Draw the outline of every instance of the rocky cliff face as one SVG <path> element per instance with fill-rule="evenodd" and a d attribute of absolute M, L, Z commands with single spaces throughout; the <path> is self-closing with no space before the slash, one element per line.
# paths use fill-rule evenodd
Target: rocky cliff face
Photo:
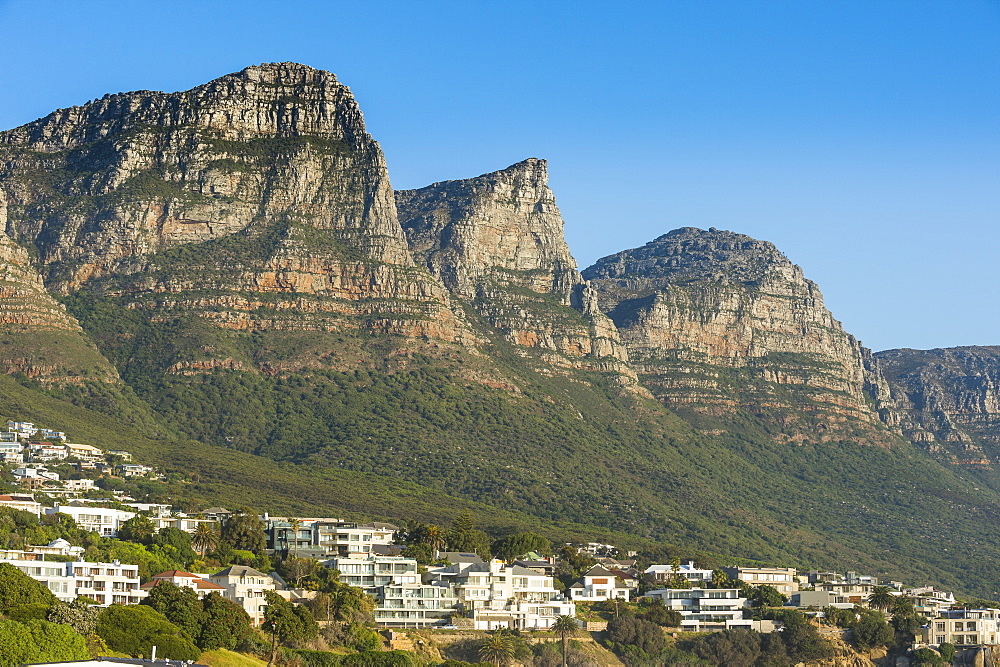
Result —
<path fill-rule="evenodd" d="M 421 189 L 395 192 L 399 215 L 413 255 L 462 300 L 470 304 L 513 343 L 520 346 L 556 352 L 575 366 L 601 370 L 626 370 L 627 357 L 612 323 L 597 309 L 593 291 L 582 279 L 563 236 L 564 224 L 549 186 L 545 160 L 527 159 L 506 169 L 474 178 L 437 183 Z"/>
<path fill-rule="evenodd" d="M 820 290 L 771 244 L 727 231 L 680 228 L 641 247 L 603 258 L 582 273 L 597 289 L 601 306 L 617 325 L 643 383 L 669 404 L 708 414 L 722 414 L 743 409 L 776 417 L 792 440 L 803 441 L 842 438 L 858 427 L 870 436 L 881 428 L 879 414 L 890 423 L 894 420 L 887 387 L 867 350 L 845 331 L 824 306 Z"/>
<path fill-rule="evenodd" d="M 77 384 L 89 380 L 110 383 L 119 383 L 118 373 L 87 338 L 76 319 L 67 313 L 66 308 L 47 292 L 40 276 L 33 268 L 27 251 L 0 231 L 0 371 L 9 374 L 23 373 L 26 377 L 48 385 Z M 6 212 L 4 199 L 0 195 L 0 223 Z"/>
<path fill-rule="evenodd" d="M 1000 347 L 984 346 L 926 350 L 899 349 L 880 352 L 875 355 L 890 383 L 903 415 L 902 426 L 907 438 L 927 448 L 936 455 L 950 462 L 978 467 L 994 467 L 1000 463 Z"/>
<path fill-rule="evenodd" d="M 329 73 L 290 63 L 255 66 L 181 93 L 138 92 L 110 95 L 80 107 L 60 110 L 36 122 L 0 134 L 0 188 L 7 203 L 6 229 L 11 236 L 37 249 L 38 263 L 50 289 L 63 294 L 83 292 L 119 299 L 123 308 L 147 312 L 154 320 L 198 313 L 223 329 L 242 330 L 370 331 L 452 343 L 475 340 L 465 323 L 451 310 L 447 291 L 421 267 L 413 264 L 397 215 L 381 148 L 365 131 L 362 116 L 349 90 Z"/>

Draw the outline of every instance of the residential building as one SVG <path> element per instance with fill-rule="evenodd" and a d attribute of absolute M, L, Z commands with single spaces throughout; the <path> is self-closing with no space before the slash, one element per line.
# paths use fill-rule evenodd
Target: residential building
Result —
<path fill-rule="evenodd" d="M 80 596 L 89 598 L 101 606 L 113 604 L 138 604 L 144 596 L 139 586 L 138 566 L 125 564 L 116 561 L 109 563 L 78 561 L 74 562 L 50 562 L 44 560 L 44 554 L 26 551 L 18 552 L 8 550 L 0 552 L 0 559 L 16 567 L 29 576 L 46 585 L 57 598 L 65 602 L 70 602 Z"/>
<path fill-rule="evenodd" d="M 127 463 L 132 461 L 133 457 L 131 453 L 125 450 L 107 450 L 107 456 L 111 456 L 120 458 L 123 461 Z"/>
<path fill-rule="evenodd" d="M 416 559 L 390 556 L 359 555 L 336 557 L 324 563 L 326 567 L 340 571 L 340 581 L 362 589 L 374 595 L 379 587 L 394 584 L 416 584 L 420 582 Z"/>
<path fill-rule="evenodd" d="M 771 586 L 788 597 L 799 589 L 795 568 L 754 568 L 737 566 L 722 568 L 730 579 L 741 581 L 751 586 L 766 585 Z"/>
<path fill-rule="evenodd" d="M 17 510 L 27 511 L 40 516 L 42 511 L 42 505 L 36 501 L 32 495 L 27 495 L 12 494 L 8 495 L 0 495 L 0 506 L 10 507 Z"/>
<path fill-rule="evenodd" d="M 4 431 L 0 433 L 0 443 L 19 443 L 20 441 L 19 433 L 10 431 Z"/>
<path fill-rule="evenodd" d="M 23 448 L 20 443 L 16 442 L 11 443 L 0 443 L 0 462 L 5 463 L 23 463 L 24 461 Z"/>
<path fill-rule="evenodd" d="M 695 587 L 712 582 L 713 571 L 709 569 L 696 568 L 694 561 L 689 560 L 680 564 L 676 572 Z M 657 582 L 667 582 L 672 578 L 675 572 L 673 565 L 659 564 L 653 564 L 643 571 L 643 575 L 652 579 Z"/>
<path fill-rule="evenodd" d="M 82 556 L 85 551 L 84 547 L 71 545 L 66 539 L 58 538 L 43 546 L 26 546 L 25 551 L 39 554 L 65 556 L 72 556 L 79 560 L 82 560 Z"/>
<path fill-rule="evenodd" d="M 74 457 L 81 461 L 97 462 L 104 460 L 104 452 L 100 449 L 91 445 L 72 443 L 66 443 L 65 447 L 68 452 L 69 456 Z"/>
<path fill-rule="evenodd" d="M 142 589 L 148 592 L 165 581 L 180 587 L 185 587 L 194 590 L 200 599 L 213 591 L 224 596 L 227 589 L 220 585 L 209 581 L 205 576 L 184 571 L 170 570 L 152 576 L 150 581 L 142 585 Z"/>
<path fill-rule="evenodd" d="M 49 429 L 42 428 L 39 432 L 41 439 L 52 441 L 57 440 L 65 442 L 67 438 L 66 433 Z"/>
<path fill-rule="evenodd" d="M 94 480 L 88 479 L 67 479 L 62 482 L 64 488 L 73 491 L 84 491 L 96 488 Z"/>
<path fill-rule="evenodd" d="M 374 592 L 377 601 L 374 616 L 376 622 L 380 627 L 401 628 L 418 628 L 444 624 L 456 608 L 457 601 L 452 587 L 425 583 L 393 583 L 378 587 Z"/>
<path fill-rule="evenodd" d="M 790 594 L 790 605 L 798 607 L 816 607 L 820 608 L 831 607 L 846 609 L 853 608 L 855 604 L 848 595 L 841 595 L 834 592 L 823 590 L 814 590 L 812 591 L 801 591 Z"/>
<path fill-rule="evenodd" d="M 182 515 L 177 516 L 162 516 L 150 517 L 151 521 L 157 530 L 169 527 L 178 529 L 190 533 L 194 533 L 200 523 L 206 523 L 217 528 L 218 526 L 217 522 L 213 520 Z"/>
<path fill-rule="evenodd" d="M 474 629 L 491 630 L 502 627 L 513 629 L 533 629 L 550 627 L 560 615 L 576 615 L 575 603 L 566 599 L 555 587 L 552 577 L 518 565 L 509 565 L 496 559 L 487 563 L 458 563 L 430 570 L 425 576 L 425 581 L 454 590 L 458 610 L 472 615 Z"/>
<path fill-rule="evenodd" d="M 123 464 L 116 467 L 115 469 L 117 473 L 124 477 L 133 477 L 144 476 L 152 472 L 153 468 L 149 466 L 138 464 Z"/>
<path fill-rule="evenodd" d="M 266 519 L 268 548 L 316 558 L 373 553 L 376 546 L 390 546 L 399 527 L 388 523 L 372 522 L 367 524 L 328 518 L 297 518 L 270 517 Z"/>
<path fill-rule="evenodd" d="M 20 422 L 12 420 L 7 420 L 7 432 L 16 432 L 20 439 L 27 440 L 35 433 L 37 429 L 34 423 L 28 422 Z"/>
<path fill-rule="evenodd" d="M 29 459 L 34 463 L 52 461 L 65 459 L 70 455 L 65 445 L 59 445 L 48 443 L 30 443 L 27 449 Z"/>
<path fill-rule="evenodd" d="M 916 613 L 930 617 L 937 616 L 943 611 L 951 609 L 956 603 L 954 593 L 941 591 L 932 586 L 904 589 L 901 594 L 913 600 Z"/>
<path fill-rule="evenodd" d="M 265 591 L 275 591 L 275 583 L 268 575 L 246 566 L 232 566 L 209 576 L 209 581 L 224 589 L 221 593 L 224 597 L 233 601 L 242 606 L 250 617 L 254 626 L 258 626 L 263 622 L 266 606 Z"/>
<path fill-rule="evenodd" d="M 59 481 L 59 475 L 48 471 L 43 467 L 18 467 L 11 472 L 17 482 L 24 482 L 30 480 Z"/>
<path fill-rule="evenodd" d="M 120 526 L 126 521 L 134 517 L 137 513 L 113 509 L 96 507 L 88 505 L 61 505 L 57 503 L 54 507 L 44 509 L 46 514 L 62 513 L 71 516 L 79 527 L 89 531 L 96 532 L 105 537 L 115 537 Z"/>
<path fill-rule="evenodd" d="M 661 600 L 666 608 L 681 613 L 681 628 L 686 631 L 698 632 L 723 630 L 738 627 L 753 628 L 753 620 L 743 618 L 743 611 L 747 606 L 746 598 L 740 597 L 740 589 L 714 589 L 694 588 L 692 589 L 662 589 L 647 592 L 647 597 Z"/>
<path fill-rule="evenodd" d="M 863 606 L 867 606 L 867 598 L 871 594 L 874 587 L 871 583 L 864 582 L 856 578 L 852 582 L 842 579 L 831 581 L 817 582 L 814 586 L 816 591 L 824 591 L 829 592 L 839 597 L 844 597 L 852 604 Z"/>
<path fill-rule="evenodd" d="M 923 643 L 937 645 L 947 642 L 957 646 L 996 645 L 1000 636 L 1000 609 L 957 609 L 942 612 L 938 617 L 934 618 L 921 630 Z"/>
<path fill-rule="evenodd" d="M 620 582 L 612 572 L 600 565 L 595 565 L 579 580 L 568 588 L 569 599 L 578 602 L 590 602 L 614 599 L 620 599 L 627 602 L 630 598 L 630 589 Z"/>

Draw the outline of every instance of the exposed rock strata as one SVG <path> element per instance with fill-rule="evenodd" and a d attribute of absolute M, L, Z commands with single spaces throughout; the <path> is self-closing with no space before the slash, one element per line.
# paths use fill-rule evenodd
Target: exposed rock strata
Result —
<path fill-rule="evenodd" d="M 0 371 L 8 374 L 22 373 L 29 378 L 48 384 L 78 383 L 88 379 L 116 383 L 118 376 L 112 365 L 104 359 L 88 339 L 77 321 L 45 289 L 40 275 L 33 268 L 27 251 L 0 231 Z M 0 197 L 0 219 L 5 208 Z"/>
<path fill-rule="evenodd" d="M 875 355 L 889 380 L 903 415 L 902 427 L 908 438 L 924 446 L 944 459 L 957 463 L 976 466 L 993 466 L 1000 463 L 1000 347 L 982 346 L 924 350 L 901 349 L 882 351 Z"/>
<path fill-rule="evenodd" d="M 620 343 L 614 325 L 597 309 L 593 291 L 582 279 L 563 236 L 564 223 L 548 184 L 546 161 L 531 158 L 499 171 L 468 179 L 442 182 L 420 189 L 395 192 L 399 215 L 415 258 L 429 268 L 455 295 L 472 305 L 514 345 L 557 352 L 572 365 L 599 370 L 627 371 L 627 355 Z M 558 365 L 560 359 L 548 357 Z"/>
<path fill-rule="evenodd" d="M 778 414 L 794 440 L 841 438 L 849 426 L 842 418 L 876 427 L 880 413 L 887 422 L 895 421 L 887 387 L 869 353 L 829 313 L 815 284 L 771 244 L 727 231 L 682 228 L 666 234 L 640 248 L 624 251 L 602 259 L 582 273 L 598 291 L 601 307 L 616 323 L 642 381 L 667 403 L 711 414 L 722 414 L 741 408 Z M 796 427 L 797 413 L 812 413 L 818 423 Z"/>
<path fill-rule="evenodd" d="M 0 134 L 0 187 L 8 203 L 7 231 L 26 244 L 34 244 L 49 288 L 67 295 L 82 290 L 123 299 L 127 307 L 161 313 L 198 313 L 224 327 L 241 330 L 362 330 L 463 344 L 477 340 L 459 314 L 452 310 L 447 290 L 412 260 L 398 219 L 384 158 L 378 144 L 366 133 L 360 111 L 349 90 L 332 74 L 292 63 L 257 65 L 181 93 L 137 92 L 110 95 L 80 107 L 60 110 L 40 120 Z"/>

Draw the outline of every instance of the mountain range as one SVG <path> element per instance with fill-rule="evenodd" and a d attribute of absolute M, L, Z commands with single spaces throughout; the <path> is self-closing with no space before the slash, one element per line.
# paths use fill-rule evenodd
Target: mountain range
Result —
<path fill-rule="evenodd" d="M 0 133 L 0 363 L 4 370 L 0 409 L 8 418 L 32 418 L 110 446 L 132 448 L 153 462 L 197 479 L 187 492 L 208 501 L 249 502 L 264 509 L 443 521 L 470 507 L 495 531 L 528 525 L 557 537 L 608 537 L 639 548 L 657 542 L 710 559 L 741 558 L 820 568 L 849 569 L 1000 597 L 1000 578 L 989 562 L 1000 546 L 1000 346 L 872 352 L 847 333 L 824 305 L 821 291 L 771 243 L 720 229 L 675 228 L 639 248 L 618 251 L 580 271 L 570 251 L 543 159 L 530 158 L 490 174 L 393 191 L 385 159 L 351 93 L 333 74 L 292 63 L 256 65 L 180 93 L 141 91 L 110 95 Z"/>

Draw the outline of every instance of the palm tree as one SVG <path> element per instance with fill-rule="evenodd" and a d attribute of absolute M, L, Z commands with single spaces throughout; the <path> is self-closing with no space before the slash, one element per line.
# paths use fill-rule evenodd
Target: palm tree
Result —
<path fill-rule="evenodd" d="M 479 649 L 479 654 L 480 658 L 497 666 L 502 667 L 508 664 L 514 655 L 514 646 L 506 634 L 502 629 L 499 629 L 487 638 Z"/>
<path fill-rule="evenodd" d="M 203 522 L 199 522 L 192 536 L 192 545 L 196 548 L 200 550 L 202 558 L 204 558 L 207 551 L 217 546 L 219 541 L 219 532 L 213 525 Z"/>
<path fill-rule="evenodd" d="M 302 522 L 299 518 L 293 518 L 289 520 L 289 529 L 292 533 L 293 545 L 293 555 L 297 555 L 297 550 L 298 532 L 301 526 Z M 287 544 L 287 530 L 286 532 L 286 546 Z"/>
<path fill-rule="evenodd" d="M 574 617 L 567 615 L 560 615 L 550 628 L 560 636 L 562 644 L 562 667 L 566 667 L 567 663 L 568 637 L 576 635 L 578 629 L 578 624 Z"/>
<path fill-rule="evenodd" d="M 446 543 L 446 536 L 439 526 L 432 525 L 428 525 L 425 530 L 425 541 L 428 546 L 436 552 L 442 551 Z M 435 552 L 435 557 L 438 555 Z"/>
<path fill-rule="evenodd" d="M 872 593 L 868 597 L 867 602 L 871 608 L 886 611 L 892 604 L 895 596 L 891 594 L 889 587 L 885 586 L 877 586 L 872 589 Z"/>

